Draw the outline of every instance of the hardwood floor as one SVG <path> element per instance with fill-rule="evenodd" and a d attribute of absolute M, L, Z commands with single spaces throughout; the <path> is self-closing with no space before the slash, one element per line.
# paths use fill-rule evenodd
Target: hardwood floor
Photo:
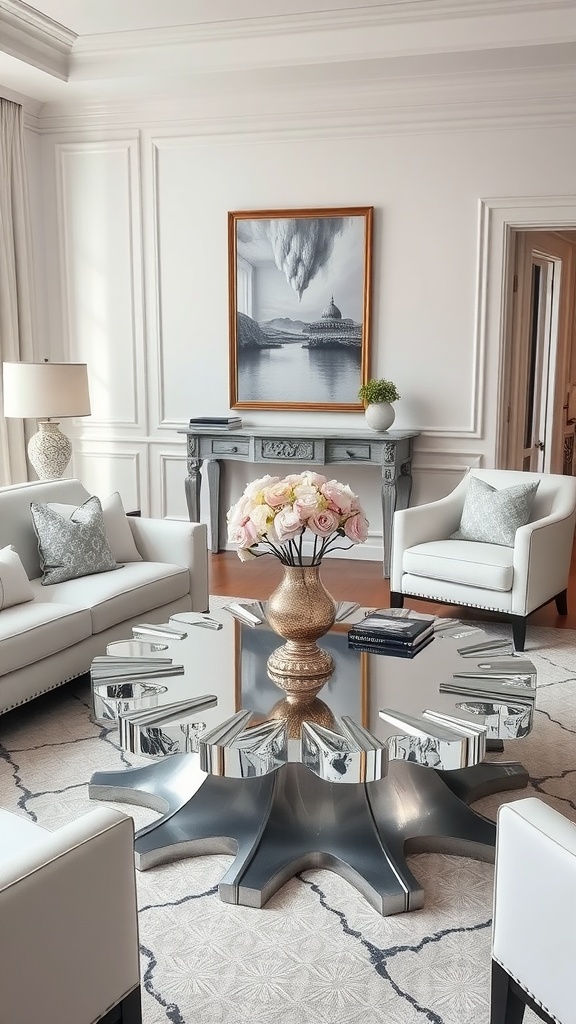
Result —
<path fill-rule="evenodd" d="M 209 555 L 210 592 L 216 595 L 239 596 L 265 600 L 279 581 L 281 574 L 281 565 L 274 556 L 263 556 L 247 563 L 241 563 L 233 550 Z M 381 565 L 377 562 L 343 558 L 325 560 L 322 567 L 322 578 L 326 587 L 336 600 L 355 600 L 365 607 L 386 607 L 389 603 L 389 581 L 383 578 Z M 576 541 L 572 554 L 568 591 L 568 616 L 558 615 L 554 601 L 533 613 L 529 622 L 534 625 L 576 629 Z M 453 606 L 434 604 L 407 599 L 404 606 L 440 615 L 483 620 L 502 621 L 502 617 L 492 613 Z"/>

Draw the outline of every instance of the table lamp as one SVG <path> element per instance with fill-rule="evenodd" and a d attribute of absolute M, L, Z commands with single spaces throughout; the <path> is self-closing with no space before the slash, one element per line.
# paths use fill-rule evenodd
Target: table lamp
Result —
<path fill-rule="evenodd" d="M 90 415 L 90 403 L 87 372 L 87 365 L 82 363 L 52 363 L 4 362 L 3 370 L 4 417 L 37 419 L 39 431 L 30 438 L 28 446 L 28 457 L 39 478 L 44 479 L 61 477 L 69 463 L 73 448 L 68 437 L 60 431 L 58 419 L 65 417 L 74 417 Z"/>

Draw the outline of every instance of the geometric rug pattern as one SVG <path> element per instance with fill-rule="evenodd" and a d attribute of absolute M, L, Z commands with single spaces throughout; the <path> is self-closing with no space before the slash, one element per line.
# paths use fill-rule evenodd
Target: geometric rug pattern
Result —
<path fill-rule="evenodd" d="M 261 911 L 220 902 L 216 886 L 233 858 L 223 855 L 191 858 L 137 872 L 144 1023 L 149 1024 L 467 1024 L 488 1024 L 493 866 L 467 858 L 429 853 L 409 856 L 408 864 L 425 889 L 425 904 L 421 910 L 382 919 L 344 879 L 324 869 L 307 871 L 290 880 Z M 0 718 L 0 804 L 54 829 L 94 807 L 86 792 L 91 773 L 150 763 L 120 750 L 115 729 L 101 728 L 89 719 L 89 683 L 84 677 Z M 504 755 L 488 755 L 495 760 L 519 759 L 531 775 L 528 790 L 487 796 L 472 806 L 493 819 L 500 803 L 535 794 L 576 821 L 576 631 L 529 626 L 525 651 L 538 668 L 538 688 L 534 728 L 527 738 L 507 743 Z M 155 818 L 155 811 L 126 804 L 110 804 L 133 816 L 137 829 Z M 509 627 L 488 623 L 484 627 L 489 636 L 508 636 Z M 524 1024 L 534 1024 L 539 1019 L 527 1010 Z"/>

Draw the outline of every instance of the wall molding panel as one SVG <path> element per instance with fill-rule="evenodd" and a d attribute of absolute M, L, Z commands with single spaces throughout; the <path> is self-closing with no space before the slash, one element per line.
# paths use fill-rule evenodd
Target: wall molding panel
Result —
<path fill-rule="evenodd" d="M 62 323 L 66 356 L 88 362 L 93 414 L 85 426 L 86 431 L 114 428 L 117 432 L 147 429 L 145 394 L 143 297 L 140 214 L 140 182 L 139 145 L 137 139 L 108 138 L 97 141 L 58 141 L 54 148 L 58 213 L 58 261 L 60 272 Z M 106 363 L 115 369 L 104 378 L 100 369 Z M 92 203 L 86 204 L 86 194 L 91 196 Z"/>
<path fill-rule="evenodd" d="M 77 476 L 88 490 L 103 497 L 116 490 L 120 492 L 126 511 L 140 509 L 143 515 L 150 514 L 148 491 L 148 464 L 147 449 L 146 445 L 122 448 L 118 445 L 107 443 L 95 443 L 92 439 L 76 438 L 73 442 L 73 475 Z"/>

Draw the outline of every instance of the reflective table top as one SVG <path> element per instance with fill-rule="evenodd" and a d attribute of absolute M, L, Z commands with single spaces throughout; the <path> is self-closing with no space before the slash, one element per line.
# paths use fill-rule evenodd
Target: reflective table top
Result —
<path fill-rule="evenodd" d="M 523 655 L 515 655 L 509 642 L 491 640 L 480 628 L 445 619 L 436 619 L 434 640 L 412 659 L 349 649 L 347 630 L 374 609 L 342 607 L 345 618 L 318 642 L 333 658 L 336 669 L 315 699 L 294 705 L 267 675 L 266 658 L 283 641 L 265 622 L 265 607 L 259 606 L 264 621 L 252 626 L 241 621 L 226 608 L 222 599 L 212 599 L 210 614 L 182 613 L 172 617 L 166 627 L 137 626 L 134 639 L 109 644 L 106 656 L 95 659 L 92 669 L 93 715 L 101 723 L 119 721 L 121 742 L 127 749 L 153 758 L 200 749 L 204 771 L 236 777 L 265 774 L 287 761 L 301 761 L 327 781 L 372 781 L 386 774 L 388 759 L 412 760 L 429 767 L 456 769 L 482 761 L 487 739 L 522 738 L 532 727 L 536 674 L 532 663 Z"/>

